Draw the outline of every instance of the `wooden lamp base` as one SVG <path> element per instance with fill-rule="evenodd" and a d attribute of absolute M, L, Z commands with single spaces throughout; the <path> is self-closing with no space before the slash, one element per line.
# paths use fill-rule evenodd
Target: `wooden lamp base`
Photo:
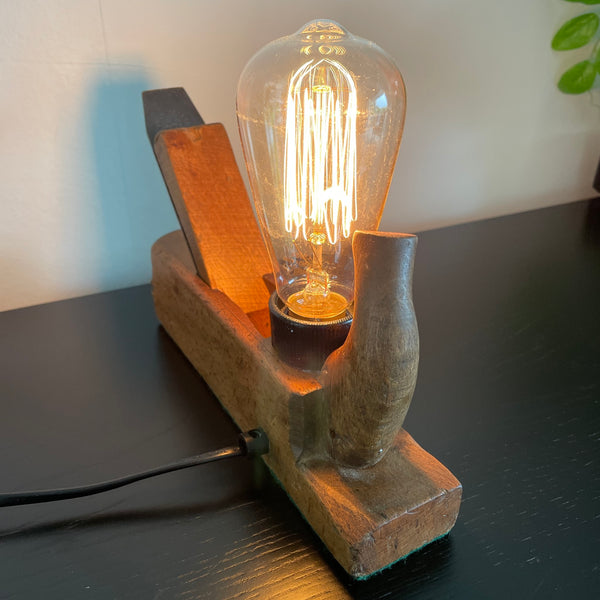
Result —
<path fill-rule="evenodd" d="M 182 228 L 159 239 L 152 248 L 154 303 L 159 320 L 242 430 L 263 428 L 271 445 L 264 460 L 301 512 L 341 565 L 355 578 L 367 577 L 448 532 L 456 522 L 462 493 L 460 482 L 442 465 L 419 446 L 401 427 L 415 387 L 418 361 L 418 334 L 412 299 L 412 272 L 417 241 L 415 235 L 354 232 L 355 292 L 352 322 L 346 340 L 335 351 L 324 342 L 312 371 L 303 371 L 282 361 L 278 356 L 293 357 L 294 352 L 276 354 L 270 339 L 269 296 L 264 277 L 271 266 L 225 131 L 221 124 L 205 125 L 182 88 L 144 92 L 144 104 L 148 133 Z M 287 345 L 298 343 L 298 337 L 286 338 L 298 328 L 292 324 L 285 335 Z M 282 332 L 275 318 L 274 339 Z"/>
<path fill-rule="evenodd" d="M 462 490 L 460 483 L 444 466 L 420 447 L 405 430 L 400 430 L 387 454 L 374 466 L 362 469 L 341 467 L 324 457 L 319 446 L 319 417 L 325 410 L 323 388 L 317 375 L 297 370 L 281 362 L 274 352 L 269 339 L 264 337 L 248 315 L 225 294 L 209 287 L 199 278 L 183 235 L 178 230 L 158 240 L 152 248 L 153 292 L 157 315 L 163 326 L 208 384 L 226 410 L 243 430 L 262 427 L 271 441 L 271 450 L 263 459 L 312 527 L 346 571 L 355 578 L 367 577 L 447 533 L 455 523 L 458 514 Z M 255 312 L 252 319 L 261 322 Z"/>

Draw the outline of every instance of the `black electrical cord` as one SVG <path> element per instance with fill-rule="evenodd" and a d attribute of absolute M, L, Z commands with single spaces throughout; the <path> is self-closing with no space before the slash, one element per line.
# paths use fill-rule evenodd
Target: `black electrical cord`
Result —
<path fill-rule="evenodd" d="M 0 507 L 30 504 L 55 501 L 92 495 L 114 489 L 145 479 L 159 475 L 211 462 L 239 456 L 258 456 L 269 452 L 269 442 L 264 432 L 260 428 L 239 434 L 238 446 L 232 446 L 190 457 L 142 472 L 103 482 L 80 487 L 0 494 Z"/>

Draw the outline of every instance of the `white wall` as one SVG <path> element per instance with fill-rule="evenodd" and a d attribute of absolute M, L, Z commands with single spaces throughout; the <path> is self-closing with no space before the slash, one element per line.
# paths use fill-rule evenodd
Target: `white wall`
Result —
<path fill-rule="evenodd" d="M 236 81 L 246 61 L 261 46 L 317 17 L 335 18 L 354 33 L 377 42 L 395 58 L 406 79 L 409 100 L 405 135 L 381 229 L 413 231 L 591 197 L 591 183 L 600 152 L 600 113 L 589 95 L 567 98 L 554 87 L 562 67 L 574 61 L 571 56 L 553 54 L 548 44 L 564 17 L 586 11 L 586 6 L 553 0 L 207 0 L 0 0 L 0 310 L 24 306 L 147 282 L 150 277 L 149 248 L 154 239 L 178 225 L 145 135 L 140 95 L 144 89 L 184 85 L 207 122 L 223 121 L 241 159 L 234 110 Z"/>

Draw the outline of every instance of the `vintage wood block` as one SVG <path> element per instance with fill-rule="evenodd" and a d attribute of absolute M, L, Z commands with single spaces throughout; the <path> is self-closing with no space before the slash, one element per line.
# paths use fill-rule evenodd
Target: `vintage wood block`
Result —
<path fill-rule="evenodd" d="M 460 483 L 444 466 L 418 446 L 408 433 L 400 429 L 381 461 L 367 468 L 342 467 L 330 457 L 323 429 L 329 425 L 327 375 L 300 371 L 281 362 L 275 354 L 269 340 L 260 333 L 249 316 L 225 294 L 209 287 L 197 276 L 189 250 L 181 232 L 173 232 L 157 241 L 152 250 L 154 302 L 159 320 L 206 381 L 224 407 L 242 429 L 262 427 L 270 439 L 271 451 L 263 458 L 291 498 L 340 564 L 354 577 L 368 576 L 448 532 L 457 518 L 462 490 Z"/>
<path fill-rule="evenodd" d="M 269 291 L 262 278 L 264 274 L 271 272 L 271 265 L 224 127 L 220 123 L 160 131 L 154 139 L 153 147 L 183 230 L 188 241 L 198 274 L 212 288 L 221 290 L 246 313 L 260 311 L 268 305 Z"/>

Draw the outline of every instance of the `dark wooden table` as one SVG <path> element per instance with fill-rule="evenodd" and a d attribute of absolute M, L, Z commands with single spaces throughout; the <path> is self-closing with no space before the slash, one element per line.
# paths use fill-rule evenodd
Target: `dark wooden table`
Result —
<path fill-rule="evenodd" d="M 451 534 L 366 582 L 353 582 L 342 572 L 262 465 L 242 458 L 167 475 L 97 496 L 48 504 L 0 509 L 0 598 L 261 598 L 599 598 L 600 574 L 600 202 L 593 200 L 422 233 L 415 272 L 415 300 L 421 335 L 421 363 L 417 390 L 405 426 L 418 442 L 448 466 L 464 484 L 464 499 L 457 524 Z M 149 285 L 0 314 L 0 491 L 64 487 L 108 479 L 231 443 L 237 430 L 203 382 L 156 322 Z"/>

